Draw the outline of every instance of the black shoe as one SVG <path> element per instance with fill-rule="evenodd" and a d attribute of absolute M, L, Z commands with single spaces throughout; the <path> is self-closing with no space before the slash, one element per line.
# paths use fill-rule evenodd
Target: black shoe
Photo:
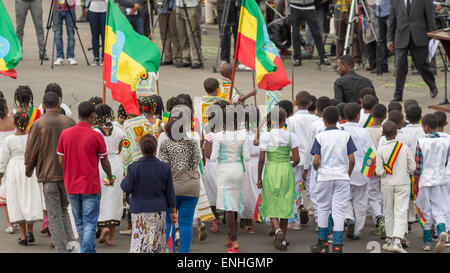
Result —
<path fill-rule="evenodd" d="M 320 61 L 320 64 L 325 65 L 331 65 L 331 64 L 327 58 L 326 57 L 322 57 Z"/>
<path fill-rule="evenodd" d="M 173 63 L 173 61 L 165 61 L 160 64 L 162 65 L 172 65 Z"/>
<path fill-rule="evenodd" d="M 358 240 L 361 238 L 359 236 L 355 235 L 347 234 L 347 238 L 353 240 Z"/>
<path fill-rule="evenodd" d="M 294 60 L 294 61 L 293 65 L 296 66 L 301 66 L 302 64 L 302 60 L 301 59 L 298 59 Z"/>
<path fill-rule="evenodd" d="M 389 70 L 386 68 L 382 68 L 381 71 L 383 73 L 389 73 Z M 375 74 L 377 73 L 377 69 L 373 69 L 375 70 L 371 70 L 370 73 Z"/>
<path fill-rule="evenodd" d="M 342 245 L 333 245 L 333 253 L 343 253 L 342 249 Z"/>
<path fill-rule="evenodd" d="M 28 244 L 27 239 L 21 240 L 19 237 L 18 242 L 18 244 L 23 246 L 27 246 Z"/>
<path fill-rule="evenodd" d="M 435 98 L 437 96 L 438 92 L 438 91 L 435 87 L 435 89 L 430 90 L 430 94 L 431 98 Z"/>
<path fill-rule="evenodd" d="M 35 241 L 35 239 L 33 233 L 29 232 L 27 232 L 26 237 L 26 238 L 29 244 L 30 243 L 34 243 Z"/>
<path fill-rule="evenodd" d="M 311 246 L 312 247 L 310 249 L 312 253 L 329 253 L 329 245 L 327 241 L 322 241 L 318 240 L 320 241 L 315 245 Z"/>
<path fill-rule="evenodd" d="M 283 233 L 281 229 L 278 229 L 275 233 L 276 239 L 275 237 L 274 245 L 275 249 L 279 249 L 280 250 L 282 246 L 282 241 Z"/>
<path fill-rule="evenodd" d="M 309 221 L 308 212 L 304 207 L 303 204 L 302 207 L 301 205 L 299 209 L 300 211 L 300 222 L 302 225 L 306 225 L 308 222 Z"/>
<path fill-rule="evenodd" d="M 44 54 L 43 59 L 44 61 L 48 61 L 49 59 L 50 58 L 46 55 L 48 54 Z M 42 55 L 42 54 L 43 53 L 39 54 L 39 59 L 41 59 Z"/>
<path fill-rule="evenodd" d="M 101 230 L 102 232 L 101 228 L 97 228 L 96 235 L 96 239 L 98 239 L 101 235 Z"/>
<path fill-rule="evenodd" d="M 187 63 L 181 62 L 176 62 L 175 65 L 177 68 L 188 67 L 192 65 Z"/>
<path fill-rule="evenodd" d="M 390 100 L 392 102 L 400 102 L 403 100 L 400 98 L 395 97 Z"/>
<path fill-rule="evenodd" d="M 191 69 L 198 69 L 202 67 L 202 64 L 198 63 L 194 63 L 191 67 Z"/>
<path fill-rule="evenodd" d="M 348 239 L 349 237 L 351 240 L 354 236 L 354 234 L 355 222 L 351 220 L 349 220 L 347 227 L 347 231 L 346 235 Z"/>
<path fill-rule="evenodd" d="M 280 249 L 280 251 L 287 251 L 287 245 L 283 245 L 283 243 Z"/>

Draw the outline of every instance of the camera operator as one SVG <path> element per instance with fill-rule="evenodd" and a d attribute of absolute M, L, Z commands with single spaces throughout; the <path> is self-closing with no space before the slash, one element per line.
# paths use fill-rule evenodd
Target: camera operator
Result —
<path fill-rule="evenodd" d="M 183 59 L 182 64 L 175 67 L 187 67 L 191 66 L 191 69 L 197 69 L 201 68 L 201 60 L 202 56 L 201 45 L 201 38 L 200 23 L 198 11 L 199 1 L 197 0 L 176 0 L 177 12 L 176 10 L 177 18 L 177 30 L 181 48 L 182 48 L 182 53 Z M 190 58 L 192 53 L 192 59 Z"/>
<path fill-rule="evenodd" d="M 63 34 L 63 20 L 65 20 L 67 33 L 67 40 L 68 38 L 66 56 L 69 64 L 72 65 L 78 64 L 74 58 L 74 49 L 75 45 L 74 32 L 74 27 L 76 15 L 75 14 L 76 0 L 55 0 L 54 3 L 53 30 L 55 33 L 54 37 L 57 59 L 53 65 L 62 65 L 64 62 Z"/>
<path fill-rule="evenodd" d="M 387 37 L 387 24 L 389 16 L 390 0 L 376 0 L 376 11 L 377 25 L 379 37 L 379 40 L 381 48 L 381 69 L 382 73 L 386 73 L 390 71 L 388 71 L 388 60 Z"/>
<path fill-rule="evenodd" d="M 348 24 L 350 7 L 351 7 L 352 0 L 337 0 L 335 6 L 334 16 L 335 16 L 334 22 L 336 35 L 337 39 L 337 48 L 336 57 L 338 58 L 344 54 L 344 50 L 347 26 Z M 359 31 L 358 23 L 354 23 L 353 33 L 349 33 L 352 37 L 348 38 L 353 42 L 352 44 L 353 50 L 354 70 L 361 70 L 361 45 L 358 33 Z"/>
<path fill-rule="evenodd" d="M 164 53 L 162 65 L 167 65 L 174 64 L 177 66 L 182 66 L 182 54 L 176 26 L 176 0 L 164 0 L 162 4 L 158 9 L 158 11 L 160 14 L 159 22 L 160 30 L 161 41 L 164 43 L 163 48 Z"/>
<path fill-rule="evenodd" d="M 280 51 L 280 56 L 288 56 L 292 54 L 289 48 L 291 45 L 291 32 L 290 30 L 291 26 L 291 22 L 289 17 L 282 17 L 284 18 L 279 18 L 272 21 L 268 26 L 268 32 L 270 39 L 276 46 Z"/>
<path fill-rule="evenodd" d="M 307 21 L 306 22 L 310 28 L 317 49 L 320 57 L 320 63 L 322 64 L 329 65 L 330 63 L 326 57 L 322 37 L 319 26 L 317 14 L 315 6 L 315 0 L 290 0 L 290 8 L 291 20 L 293 27 L 293 35 L 294 57 L 294 66 L 302 66 L 302 58 L 301 45 L 302 37 L 300 33 L 300 26 L 303 21 Z"/>
<path fill-rule="evenodd" d="M 135 31 L 140 34 L 144 36 L 144 19 L 142 11 L 143 6 L 144 2 L 143 0 L 117 0 L 117 4 L 118 3 L 120 8 L 125 15 Z"/>
<path fill-rule="evenodd" d="M 366 69 L 366 71 L 376 71 L 377 57 L 377 43 L 375 37 L 376 33 L 372 33 L 372 25 L 374 29 L 377 32 L 375 17 L 376 19 L 376 0 L 361 0 L 365 2 L 367 13 L 368 18 L 366 17 L 362 20 L 366 20 L 365 21 L 362 34 L 364 43 L 366 44 L 367 54 L 369 65 Z"/>
<path fill-rule="evenodd" d="M 222 17 L 226 8 L 227 0 L 218 0 L 217 5 L 219 26 L 219 30 L 223 28 L 223 36 L 220 47 L 221 47 L 220 54 L 220 58 L 222 63 L 227 62 L 225 63 L 230 63 L 231 42 L 230 27 L 232 27 L 232 31 L 234 42 L 233 49 L 235 47 L 237 36 L 239 21 L 239 12 L 241 1 L 233 0 L 229 0 L 229 4 L 230 6 L 227 19 L 224 24 L 226 25 L 222 27 Z"/>

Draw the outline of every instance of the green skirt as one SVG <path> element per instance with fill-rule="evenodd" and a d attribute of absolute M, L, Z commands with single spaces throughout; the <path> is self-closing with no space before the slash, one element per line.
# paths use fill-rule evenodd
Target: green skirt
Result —
<path fill-rule="evenodd" d="M 292 165 L 289 159 L 289 154 L 290 150 L 289 147 L 277 147 L 275 151 L 267 152 L 268 160 L 265 166 L 263 184 L 261 198 L 261 213 L 264 218 L 278 218 L 285 219 L 294 218 L 295 185 L 295 177 Z M 282 148 L 287 148 L 286 151 Z"/>

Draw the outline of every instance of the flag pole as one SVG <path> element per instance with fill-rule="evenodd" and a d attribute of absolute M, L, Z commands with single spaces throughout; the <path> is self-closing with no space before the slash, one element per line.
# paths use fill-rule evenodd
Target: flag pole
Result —
<path fill-rule="evenodd" d="M 253 89 L 254 90 L 256 90 L 255 73 L 255 72 L 253 69 L 252 73 Z M 255 106 L 257 106 L 256 94 L 255 92 L 254 99 Z"/>
<path fill-rule="evenodd" d="M 292 61 L 291 70 L 291 76 L 292 80 L 290 81 L 292 81 L 291 86 L 292 89 L 291 94 L 291 99 L 293 102 L 294 98 L 294 56 L 293 58 L 294 54 L 293 52 L 292 54 L 292 58 L 291 56 Z M 295 41 L 293 39 L 293 27 L 291 23 L 291 41 Z"/>
<path fill-rule="evenodd" d="M 106 86 L 104 80 L 103 82 L 103 103 L 107 104 L 106 103 Z"/>
<path fill-rule="evenodd" d="M 241 31 L 242 19 L 243 18 L 242 13 L 242 7 L 246 6 L 245 5 L 245 0 L 243 0 L 241 6 L 241 15 L 239 19 L 238 32 L 238 38 L 234 52 L 234 58 L 232 74 L 230 90 L 229 99 L 230 105 L 232 102 L 232 98 L 234 85 L 235 79 L 235 75 L 237 60 L 238 51 L 240 43 L 239 32 Z"/>

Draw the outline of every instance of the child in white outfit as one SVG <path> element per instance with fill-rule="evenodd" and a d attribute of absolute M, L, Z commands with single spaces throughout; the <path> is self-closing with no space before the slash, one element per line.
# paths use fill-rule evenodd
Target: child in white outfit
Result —
<path fill-rule="evenodd" d="M 395 140 L 397 132 L 397 125 L 391 121 L 386 121 L 383 126 L 383 134 L 387 139 L 386 143 L 379 146 L 376 155 L 376 173 L 381 179 L 381 188 L 383 196 L 385 216 L 385 221 L 387 240 L 383 246 L 383 250 L 391 251 L 401 253 L 407 253 L 402 247 L 401 241 L 404 237 L 407 231 L 407 224 L 408 206 L 410 195 L 410 175 L 415 171 L 415 164 L 413 156 L 407 145 L 405 145 Z M 392 167 L 391 175 L 386 171 L 384 166 L 390 163 Z M 402 145 L 398 151 L 396 159 L 392 162 L 393 155 L 397 149 L 394 148 L 400 145 Z"/>

